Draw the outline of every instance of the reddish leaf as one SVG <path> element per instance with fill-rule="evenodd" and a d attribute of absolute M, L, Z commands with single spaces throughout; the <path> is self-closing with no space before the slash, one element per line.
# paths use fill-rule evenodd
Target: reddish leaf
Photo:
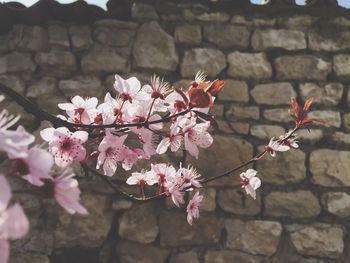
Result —
<path fill-rule="evenodd" d="M 195 88 L 191 88 L 188 92 L 191 104 L 196 107 L 203 108 L 211 107 L 213 103 L 212 100 L 212 98 L 210 94 L 205 92 L 203 89 Z"/>
<path fill-rule="evenodd" d="M 210 86 L 209 91 L 211 94 L 212 95 L 217 95 L 221 90 L 224 86 L 225 82 L 221 80 L 215 80 L 215 82 L 214 80 Z"/>
<path fill-rule="evenodd" d="M 300 110 L 299 106 L 294 98 L 292 96 L 291 101 L 291 105 L 295 113 L 295 115 L 296 117 L 300 116 Z"/>
<path fill-rule="evenodd" d="M 198 115 L 198 117 L 199 117 L 207 121 L 209 121 L 212 126 L 216 129 L 220 128 L 219 127 L 218 124 L 215 119 L 211 116 L 202 112 L 198 111 L 192 111 Z"/>
<path fill-rule="evenodd" d="M 304 104 L 303 111 L 305 113 L 309 110 L 312 104 L 313 100 L 313 98 L 309 98 L 311 99 L 306 100 Z"/>

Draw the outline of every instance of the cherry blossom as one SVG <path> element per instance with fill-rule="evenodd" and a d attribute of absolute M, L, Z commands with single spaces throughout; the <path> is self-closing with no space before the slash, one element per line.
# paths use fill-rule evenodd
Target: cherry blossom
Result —
<path fill-rule="evenodd" d="M 251 196 L 254 199 L 256 199 L 256 189 L 258 189 L 261 185 L 261 181 L 260 179 L 256 177 L 257 171 L 253 169 L 248 169 L 247 171 L 240 174 L 242 188 L 244 188 L 247 194 Z"/>
<path fill-rule="evenodd" d="M 76 96 L 71 99 L 72 103 L 62 103 L 58 104 L 59 108 L 66 111 L 68 116 L 76 123 L 78 123 L 89 124 L 93 122 L 91 116 L 96 110 L 96 105 L 97 107 L 98 102 L 97 98 L 94 97 L 85 99 L 85 101 L 82 97 L 78 96 Z"/>
<path fill-rule="evenodd" d="M 196 192 L 192 199 L 189 202 L 186 209 L 187 213 L 187 220 L 190 225 L 192 225 L 193 221 L 193 219 L 198 219 L 199 217 L 199 207 L 200 207 L 203 200 L 203 196 L 198 194 L 200 193 L 198 192 Z"/>
<path fill-rule="evenodd" d="M 188 166 L 188 168 L 180 168 L 177 173 L 178 176 L 182 176 L 181 177 L 183 181 L 183 187 L 186 188 L 193 186 L 194 187 L 198 188 L 202 186 L 198 180 L 198 179 L 200 176 L 200 175 L 196 170 L 194 167 Z"/>
<path fill-rule="evenodd" d="M 46 151 L 39 148 L 35 147 L 28 150 L 28 156 L 25 158 L 20 158 L 12 159 L 12 172 L 16 173 L 26 180 L 30 183 L 36 186 L 42 186 L 43 184 L 42 179 L 50 177 L 49 172 L 53 165 L 54 161 L 52 155 Z"/>
<path fill-rule="evenodd" d="M 190 120 L 186 120 L 182 130 L 183 130 L 184 136 L 185 149 L 194 157 L 198 160 L 199 151 L 198 147 L 203 148 L 207 148 L 213 143 L 213 139 L 212 137 L 207 131 L 210 125 L 210 122 L 197 123 L 195 118 L 191 118 Z"/>
<path fill-rule="evenodd" d="M 35 137 L 27 132 L 25 130 L 22 126 L 18 126 L 16 130 L 7 130 L 11 127 L 19 120 L 19 116 L 14 116 L 9 114 L 7 110 L 2 110 L 0 113 L 0 151 L 4 151 L 9 155 L 13 157 L 23 158 L 27 156 L 27 146 L 34 142 Z"/>
<path fill-rule="evenodd" d="M 103 166 L 103 170 L 105 175 L 109 176 L 113 176 L 117 168 L 117 163 L 124 160 L 124 149 L 127 147 L 123 145 L 128 135 L 124 135 L 119 137 L 109 134 L 102 140 L 98 148 L 99 153 L 97 161 L 96 170 Z"/>
<path fill-rule="evenodd" d="M 17 239 L 21 238 L 26 235 L 29 229 L 29 222 L 21 206 L 16 203 L 10 206 L 9 204 L 11 197 L 11 190 L 9 185 L 7 181 L 3 175 L 0 175 L 0 263 L 6 263 L 9 255 L 9 245 L 8 240 Z"/>
<path fill-rule="evenodd" d="M 56 129 L 52 128 L 47 128 L 41 131 L 40 134 L 43 139 L 49 142 L 50 152 L 54 155 L 56 164 L 61 167 L 66 167 L 74 161 L 82 161 L 86 156 L 86 151 L 82 144 L 86 142 L 88 138 L 88 133 L 84 131 L 77 131 L 73 133 L 64 127 L 61 127 Z"/>
<path fill-rule="evenodd" d="M 171 128 L 169 134 L 166 135 L 161 141 L 158 145 L 156 150 L 157 154 L 162 154 L 164 153 L 168 150 L 169 146 L 172 152 L 176 152 L 180 148 L 182 144 L 183 138 L 182 134 L 180 134 L 180 129 L 177 124 L 178 123 L 176 123 L 171 126 Z"/>
<path fill-rule="evenodd" d="M 276 156 L 276 152 L 284 152 L 290 150 L 290 146 L 285 144 L 282 144 L 280 140 L 276 140 L 273 136 L 273 138 L 271 138 L 269 144 L 265 147 L 267 152 L 270 153 L 271 156 L 274 157 Z"/>
<path fill-rule="evenodd" d="M 123 101 L 127 101 L 130 103 L 132 103 L 134 99 L 135 99 L 141 88 L 141 85 L 138 79 L 134 77 L 125 80 L 118 75 L 115 75 L 115 78 L 114 89 L 119 93 L 120 97 Z"/>
<path fill-rule="evenodd" d="M 170 178 L 174 178 L 176 175 L 176 171 L 174 167 L 170 165 L 164 163 L 160 163 L 158 164 L 151 164 L 151 173 L 152 171 L 157 178 L 158 176 L 158 182 L 157 182 L 160 188 L 164 186 L 167 180 L 170 180 Z"/>
<path fill-rule="evenodd" d="M 167 192 L 171 197 L 174 204 L 178 207 L 181 205 L 179 204 L 183 204 L 185 203 L 184 198 L 184 193 L 181 187 L 176 183 L 171 183 L 173 184 L 168 184 Z"/>
<path fill-rule="evenodd" d="M 156 184 L 158 181 L 157 175 L 156 177 L 155 174 L 150 171 L 146 172 L 136 172 L 132 173 L 130 177 L 127 179 L 126 183 L 130 185 L 138 185 L 143 186 L 148 185 L 150 186 Z"/>
<path fill-rule="evenodd" d="M 55 177 L 44 179 L 45 184 L 44 188 L 48 193 L 49 196 L 53 196 L 60 206 L 66 210 L 69 214 L 73 214 L 77 213 L 83 215 L 87 215 L 88 211 L 80 203 L 80 193 L 79 185 L 77 180 L 72 177 L 76 176 L 72 173 L 71 173 L 69 169 L 64 169 L 66 170 L 62 170 L 60 175 Z"/>

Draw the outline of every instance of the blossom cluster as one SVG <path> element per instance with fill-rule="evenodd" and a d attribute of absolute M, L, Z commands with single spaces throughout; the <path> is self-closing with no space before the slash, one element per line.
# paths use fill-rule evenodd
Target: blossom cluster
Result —
<path fill-rule="evenodd" d="M 129 172 L 139 160 L 150 160 L 152 156 L 181 150 L 186 151 L 195 158 L 199 158 L 199 150 L 208 148 L 214 141 L 208 130 L 210 126 L 218 126 L 209 112 L 213 106 L 216 96 L 224 86 L 224 82 L 220 80 L 208 81 L 203 73 L 199 72 L 186 90 L 172 86 L 158 77 L 152 77 L 150 84 L 142 85 L 136 77 L 125 79 L 116 74 L 114 86 L 115 95 L 107 93 L 100 105 L 97 98 L 84 98 L 80 96 L 73 97 L 69 103 L 61 103 L 57 105 L 66 114 L 57 116 L 57 120 L 66 125 L 59 127 L 51 127 L 41 130 L 40 135 L 47 144 L 47 149 L 33 144 L 34 136 L 27 132 L 21 125 L 16 130 L 10 129 L 18 121 L 18 117 L 11 115 L 5 110 L 0 112 L 0 151 L 6 154 L 10 164 L 0 177 L 0 263 L 7 262 L 9 251 L 9 240 L 23 237 L 29 230 L 28 220 L 20 205 L 12 200 L 11 189 L 8 181 L 9 177 L 17 176 L 31 184 L 42 196 L 54 198 L 68 213 L 85 215 L 89 213 L 80 202 L 80 191 L 78 182 L 69 168 L 73 163 L 77 163 L 100 175 L 115 189 L 110 179 L 117 173 L 117 167 Z M 147 200 L 145 189 L 156 184 L 154 197 L 170 197 L 175 205 L 179 207 L 185 204 L 185 193 L 197 189 L 192 199 L 188 201 L 186 209 L 188 223 L 192 225 L 194 219 L 199 218 L 199 209 L 204 197 L 198 191 L 204 184 L 228 175 L 237 170 L 261 159 L 268 153 L 273 157 L 279 152 L 284 152 L 298 147 L 296 131 L 305 125 L 314 121 L 323 122 L 320 120 L 307 118 L 307 113 L 312 103 L 312 99 L 306 101 L 302 110 L 298 105 L 292 98 L 292 116 L 296 125 L 294 129 L 276 138 L 272 138 L 261 153 L 245 163 L 221 175 L 203 179 L 192 166 L 178 168 L 166 163 L 152 163 L 149 171 L 132 172 L 126 183 L 130 185 L 137 185 L 140 190 L 140 200 Z M 253 198 L 256 199 L 256 190 L 262 185 L 254 168 L 240 174 L 242 188 Z M 0 95 L 0 101 L 5 99 Z"/>

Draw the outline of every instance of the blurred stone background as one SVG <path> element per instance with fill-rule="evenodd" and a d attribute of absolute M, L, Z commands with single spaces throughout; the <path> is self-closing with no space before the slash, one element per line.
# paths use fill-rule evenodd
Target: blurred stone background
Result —
<path fill-rule="evenodd" d="M 216 175 L 250 158 L 273 136 L 278 136 L 294 125 L 288 114 L 290 96 L 296 97 L 301 104 L 308 97 L 316 97 L 311 115 L 327 121 L 327 126 L 311 126 L 311 132 L 304 130 L 300 132 L 301 149 L 278 155 L 275 159 L 268 157 L 253 167 L 258 170 L 263 182 L 256 201 L 247 197 L 240 187 L 237 175 L 214 183 L 203 190 L 205 197 L 200 219 L 191 227 L 187 224 L 184 211 L 176 208 L 166 199 L 143 204 L 134 203 L 121 197 L 96 177 L 81 178 L 84 204 L 91 213 L 87 218 L 65 214 L 52 200 L 45 200 L 23 194 L 16 196 L 21 200 L 30 219 L 32 228 L 28 237 L 12 243 L 11 263 L 118 263 L 223 263 L 238 262 L 309 263 L 350 262 L 349 218 L 350 214 L 350 94 L 350 17 L 344 13 L 331 12 L 327 7 L 304 9 L 263 9 L 259 12 L 249 12 L 249 7 L 224 8 L 212 10 L 209 5 L 191 2 L 179 3 L 175 1 L 156 5 L 138 3 L 133 6 L 130 21 L 106 19 L 86 24 L 52 21 L 37 25 L 18 24 L 0 35 L 0 81 L 26 96 L 51 113 L 58 114 L 57 104 L 75 95 L 103 97 L 112 87 L 115 72 L 126 77 L 135 75 L 147 83 L 154 72 L 164 76 L 166 80 L 185 87 L 198 70 L 204 70 L 210 78 L 226 79 L 226 86 L 220 95 L 212 112 L 219 122 L 220 130 L 214 132 L 215 142 L 209 149 L 201 152 L 199 160 L 188 160 L 206 177 Z M 39 127 L 47 127 L 46 123 L 40 123 L 8 99 L 0 105 L 23 115 L 22 120 L 27 129 L 37 134 Z M 177 162 L 180 156 L 166 156 L 165 160 Z M 115 178 L 121 182 L 120 168 Z"/>

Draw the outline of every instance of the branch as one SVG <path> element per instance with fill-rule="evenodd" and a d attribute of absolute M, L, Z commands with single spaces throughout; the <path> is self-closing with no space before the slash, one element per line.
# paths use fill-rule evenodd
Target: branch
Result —
<path fill-rule="evenodd" d="M 81 164 L 83 168 L 97 175 L 105 182 L 116 192 L 122 194 L 123 196 L 133 200 L 138 201 L 145 202 L 150 201 L 161 198 L 161 197 L 166 196 L 164 191 L 162 193 L 149 197 L 143 198 L 137 197 L 124 191 L 117 185 L 107 176 L 103 174 L 100 173 L 94 169 L 89 166 L 85 164 Z"/>
<path fill-rule="evenodd" d="M 116 124 L 94 125 L 76 123 L 72 123 L 59 118 L 47 112 L 42 110 L 35 104 L 17 92 L 6 86 L 0 83 L 0 91 L 12 98 L 14 101 L 24 108 L 25 111 L 33 115 L 39 119 L 49 121 L 55 128 L 64 126 L 70 129 L 79 128 L 93 129 L 114 128 L 120 129 L 132 127 L 146 127 L 150 125 L 169 121 L 174 118 L 184 115 L 190 112 L 192 110 L 190 109 L 171 115 L 165 116 L 157 120 L 151 121 L 147 121 L 140 123 Z"/>

